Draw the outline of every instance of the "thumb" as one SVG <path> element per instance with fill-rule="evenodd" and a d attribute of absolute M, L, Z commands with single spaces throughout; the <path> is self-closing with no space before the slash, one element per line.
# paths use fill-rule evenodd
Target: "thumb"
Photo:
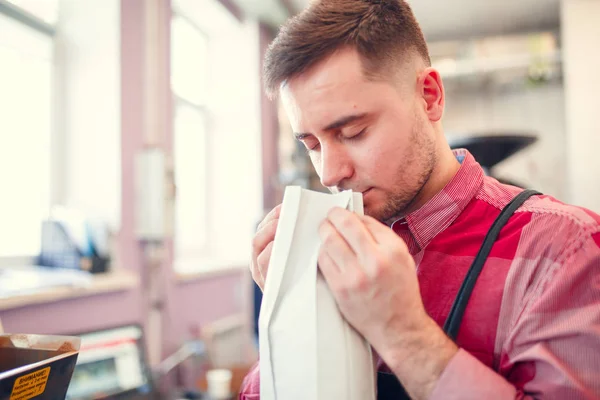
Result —
<path fill-rule="evenodd" d="M 377 220 L 369 216 L 361 216 L 362 220 L 368 230 L 379 245 L 390 248 L 399 249 L 397 246 L 401 246 L 403 248 L 402 251 L 408 251 L 407 247 L 403 240 L 390 228 Z"/>
<path fill-rule="evenodd" d="M 390 234 L 391 230 L 386 226 L 377 220 L 369 216 L 361 216 L 362 221 L 374 239 L 377 243 L 381 244 L 389 240 L 388 235 Z"/>

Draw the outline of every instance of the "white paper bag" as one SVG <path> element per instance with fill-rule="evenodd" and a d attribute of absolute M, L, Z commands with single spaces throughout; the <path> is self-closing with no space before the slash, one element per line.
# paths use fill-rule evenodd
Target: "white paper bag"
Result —
<path fill-rule="evenodd" d="M 363 214 L 362 194 L 348 191 L 333 195 L 311 191 L 292 186 L 286 188 L 264 290 L 259 320 L 260 380 L 260 400 L 375 400 L 374 369 L 370 345 L 343 318 L 326 283 L 318 272 L 317 261 L 320 245 L 318 228 L 332 207 L 341 207 Z"/>

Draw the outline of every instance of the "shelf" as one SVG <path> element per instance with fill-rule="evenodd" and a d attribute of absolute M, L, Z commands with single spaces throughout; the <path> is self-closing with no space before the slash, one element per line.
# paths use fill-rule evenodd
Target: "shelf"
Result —
<path fill-rule="evenodd" d="M 94 275 L 90 285 L 79 287 L 55 287 L 41 290 L 31 293 L 4 298 L 0 299 L 0 311 L 13 309 L 27 306 L 43 304 L 65 300 L 69 299 L 85 297 L 108 293 L 128 290 L 139 286 L 139 278 L 134 273 L 127 271 L 119 270 L 102 274 Z"/>
<path fill-rule="evenodd" d="M 178 283 L 183 283 L 194 282 L 200 280 L 235 274 L 240 274 L 248 270 L 248 259 L 242 259 L 237 260 L 233 259 L 211 259 L 202 258 L 198 259 L 190 259 L 176 260 L 174 264 L 176 273 L 176 279 Z"/>
<path fill-rule="evenodd" d="M 536 55 L 532 54 L 517 54 L 509 56 L 480 58 L 474 59 L 457 60 L 451 59 L 443 59 L 434 63 L 434 67 L 439 71 L 443 79 L 454 79 L 474 77 L 507 71 L 521 70 L 528 71 L 531 66 L 542 64 L 551 65 L 560 65 L 562 62 L 561 52 L 557 50 L 549 53 Z"/>

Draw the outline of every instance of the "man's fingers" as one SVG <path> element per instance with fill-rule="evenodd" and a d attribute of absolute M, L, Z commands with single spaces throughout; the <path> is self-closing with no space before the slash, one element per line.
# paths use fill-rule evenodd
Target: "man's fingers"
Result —
<path fill-rule="evenodd" d="M 332 260 L 339 268 L 342 272 L 347 269 L 354 268 L 357 261 L 356 255 L 349 245 L 327 218 L 322 223 L 319 228 L 319 233 L 322 243 L 321 248 Z"/>
<path fill-rule="evenodd" d="M 275 220 L 279 218 L 281 211 L 282 204 L 279 204 L 279 205 L 272 209 L 265 217 L 258 226 L 256 231 L 259 231 L 267 224 L 273 220 Z"/>
<path fill-rule="evenodd" d="M 359 215 L 350 211 L 339 208 L 334 208 L 328 215 L 328 219 L 342 237 L 348 244 L 352 251 L 357 254 L 360 261 L 364 262 L 375 249 L 376 242 L 371 233 L 367 228 Z"/>
<path fill-rule="evenodd" d="M 395 238 L 396 236 L 391 229 L 377 220 L 369 216 L 360 216 L 360 217 L 364 224 L 366 226 L 375 242 L 382 244 L 389 242 L 390 237 Z"/>
<path fill-rule="evenodd" d="M 259 255 L 257 258 L 257 268 L 260 276 L 263 282 L 267 282 L 266 281 L 267 272 L 270 259 L 272 252 L 274 242 L 270 242 L 266 247 Z"/>
<path fill-rule="evenodd" d="M 370 216 L 362 216 L 361 218 L 376 242 L 379 246 L 388 256 L 395 257 L 402 255 L 410 256 L 408 248 L 403 240 L 388 227 Z"/>
<path fill-rule="evenodd" d="M 263 292 L 264 290 L 264 280 L 263 280 L 258 267 L 254 266 L 254 262 L 252 266 L 250 269 L 252 277 L 255 282 L 259 287 Z"/>
<path fill-rule="evenodd" d="M 254 256 L 256 257 L 266 248 L 268 244 L 274 240 L 278 223 L 278 219 L 276 219 L 269 222 L 262 227 L 255 235 L 252 243 Z"/>
<path fill-rule="evenodd" d="M 368 289 L 368 276 L 356 263 L 356 258 L 352 265 L 341 266 L 328 252 L 321 248 L 318 259 L 318 266 L 324 278 L 336 299 L 346 299 L 350 296 L 352 296 L 358 292 Z"/>
<path fill-rule="evenodd" d="M 340 279 L 341 271 L 340 269 L 329 255 L 322 249 L 321 249 L 319 253 L 318 260 L 318 267 L 322 274 L 329 287 L 333 290 L 335 286 Z"/>
<path fill-rule="evenodd" d="M 280 204 L 272 209 L 257 227 L 257 230 L 252 242 L 252 260 L 250 266 L 252 277 L 259 287 L 264 291 L 264 287 L 268 265 L 271 255 L 272 249 L 282 205 Z"/>

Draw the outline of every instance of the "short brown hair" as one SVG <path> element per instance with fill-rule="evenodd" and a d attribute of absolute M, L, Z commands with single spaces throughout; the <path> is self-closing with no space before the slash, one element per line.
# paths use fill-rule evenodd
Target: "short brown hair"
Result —
<path fill-rule="evenodd" d="M 362 60 L 364 69 L 367 75 L 377 75 L 385 66 L 395 64 L 410 52 L 415 52 L 422 57 L 427 65 L 431 64 L 427 45 L 419 25 L 410 7 L 405 0 L 315 0 L 303 12 L 292 18 L 282 27 L 266 53 L 264 67 L 264 81 L 267 94 L 271 97 L 275 96 L 282 83 L 299 75 L 343 47 L 352 47 L 357 50 Z"/>

